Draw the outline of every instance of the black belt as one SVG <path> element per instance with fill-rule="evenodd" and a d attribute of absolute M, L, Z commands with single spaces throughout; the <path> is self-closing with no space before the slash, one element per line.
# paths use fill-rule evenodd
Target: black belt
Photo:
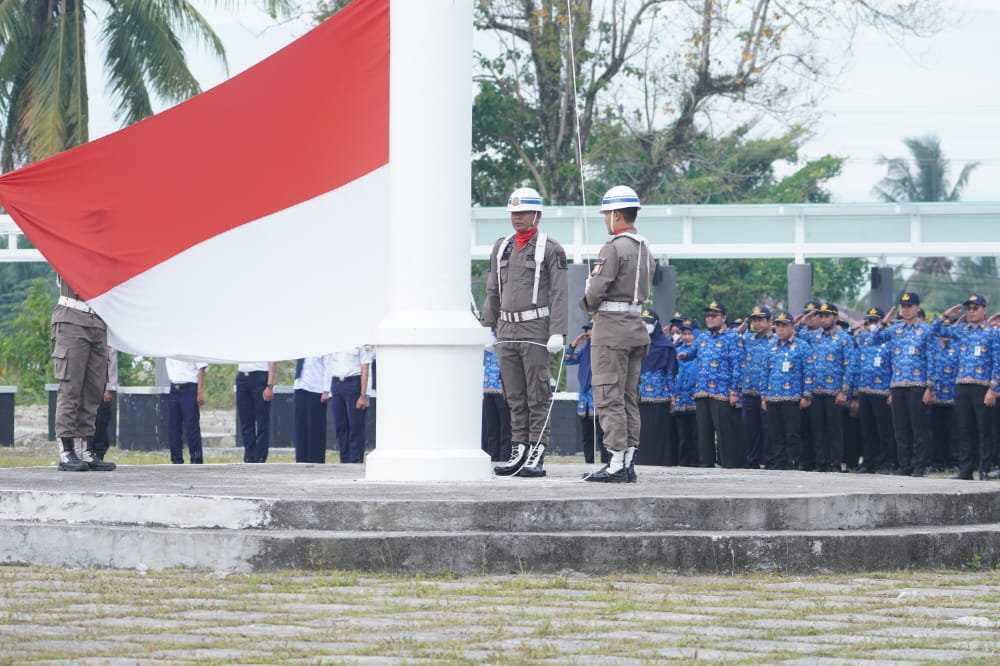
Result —
<path fill-rule="evenodd" d="M 186 383 L 175 383 L 170 386 L 174 390 L 181 390 L 197 386 L 197 382 L 190 382 Z"/>
<path fill-rule="evenodd" d="M 360 380 L 360 375 L 350 375 L 352 376 L 347 376 L 333 377 L 333 380 L 341 383 L 353 380 Z"/>
<path fill-rule="evenodd" d="M 267 374 L 268 371 L 250 371 L 248 372 L 241 372 L 240 374 L 244 376 L 244 377 L 248 377 L 252 375 Z"/>

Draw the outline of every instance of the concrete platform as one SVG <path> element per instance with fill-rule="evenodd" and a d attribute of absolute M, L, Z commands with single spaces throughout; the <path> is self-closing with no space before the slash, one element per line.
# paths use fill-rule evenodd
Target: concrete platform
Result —
<path fill-rule="evenodd" d="M 483 573 L 579 571 L 604 574 L 609 570 L 715 573 L 768 572 L 844 572 L 915 568 L 957 568 L 975 560 L 988 567 L 1000 560 L 1000 484 L 871 475 L 638 467 L 639 484 L 603 485 L 579 481 L 590 465 L 551 464 L 546 479 L 501 478 L 477 483 L 378 483 L 365 481 L 361 465 L 190 465 L 124 466 L 112 473 L 67 473 L 48 468 L 0 469 L 0 563 L 159 569 L 178 567 L 212 570 L 349 569 L 370 571 Z"/>

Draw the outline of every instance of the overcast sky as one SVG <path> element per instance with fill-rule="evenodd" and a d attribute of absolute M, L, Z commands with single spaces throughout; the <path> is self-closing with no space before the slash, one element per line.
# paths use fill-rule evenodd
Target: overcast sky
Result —
<path fill-rule="evenodd" d="M 886 171 L 875 163 L 879 156 L 908 156 L 902 138 L 937 133 L 955 176 L 966 162 L 980 161 L 963 196 L 963 201 L 1000 201 L 1000 85 L 996 84 L 997 58 L 996 42 L 1000 33 L 1000 0 L 944 0 L 951 26 L 931 39 L 909 41 L 903 51 L 876 34 L 859 35 L 846 72 L 834 84 L 822 103 L 823 115 L 810 142 L 804 146 L 803 157 L 815 158 L 827 153 L 846 157 L 843 175 L 829 183 L 835 202 L 873 202 L 872 188 Z M 205 9 L 204 14 L 226 45 L 231 75 L 247 69 L 302 34 L 309 27 L 301 22 L 278 26 L 260 12 L 250 8 L 239 12 Z M 89 52 L 93 80 L 91 134 L 94 139 L 116 129 L 99 75 L 99 49 L 92 45 Z M 196 47 L 191 47 L 192 67 L 205 89 L 223 81 L 226 74 Z"/>

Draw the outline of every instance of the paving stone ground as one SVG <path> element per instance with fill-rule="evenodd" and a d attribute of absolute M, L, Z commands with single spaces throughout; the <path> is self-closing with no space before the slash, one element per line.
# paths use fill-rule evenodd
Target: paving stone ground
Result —
<path fill-rule="evenodd" d="M 0 567 L 0 664 L 354 664 L 365 665 L 428 664 L 653 664 L 657 663 L 867 665 L 1000 664 L 1000 571 L 910 572 L 856 576 L 787 577 L 769 576 L 715 577 L 640 576 L 592 577 L 579 574 L 454 577 L 371 576 L 347 572 L 240 574 L 168 571 L 71 570 L 35 567 Z"/>

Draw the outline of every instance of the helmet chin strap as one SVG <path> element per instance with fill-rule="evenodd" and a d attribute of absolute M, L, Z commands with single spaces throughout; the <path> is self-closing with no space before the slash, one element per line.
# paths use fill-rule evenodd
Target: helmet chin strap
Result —
<path fill-rule="evenodd" d="M 539 218 L 539 212 L 535 210 L 534 214 L 530 227 L 533 228 L 537 225 Z"/>

